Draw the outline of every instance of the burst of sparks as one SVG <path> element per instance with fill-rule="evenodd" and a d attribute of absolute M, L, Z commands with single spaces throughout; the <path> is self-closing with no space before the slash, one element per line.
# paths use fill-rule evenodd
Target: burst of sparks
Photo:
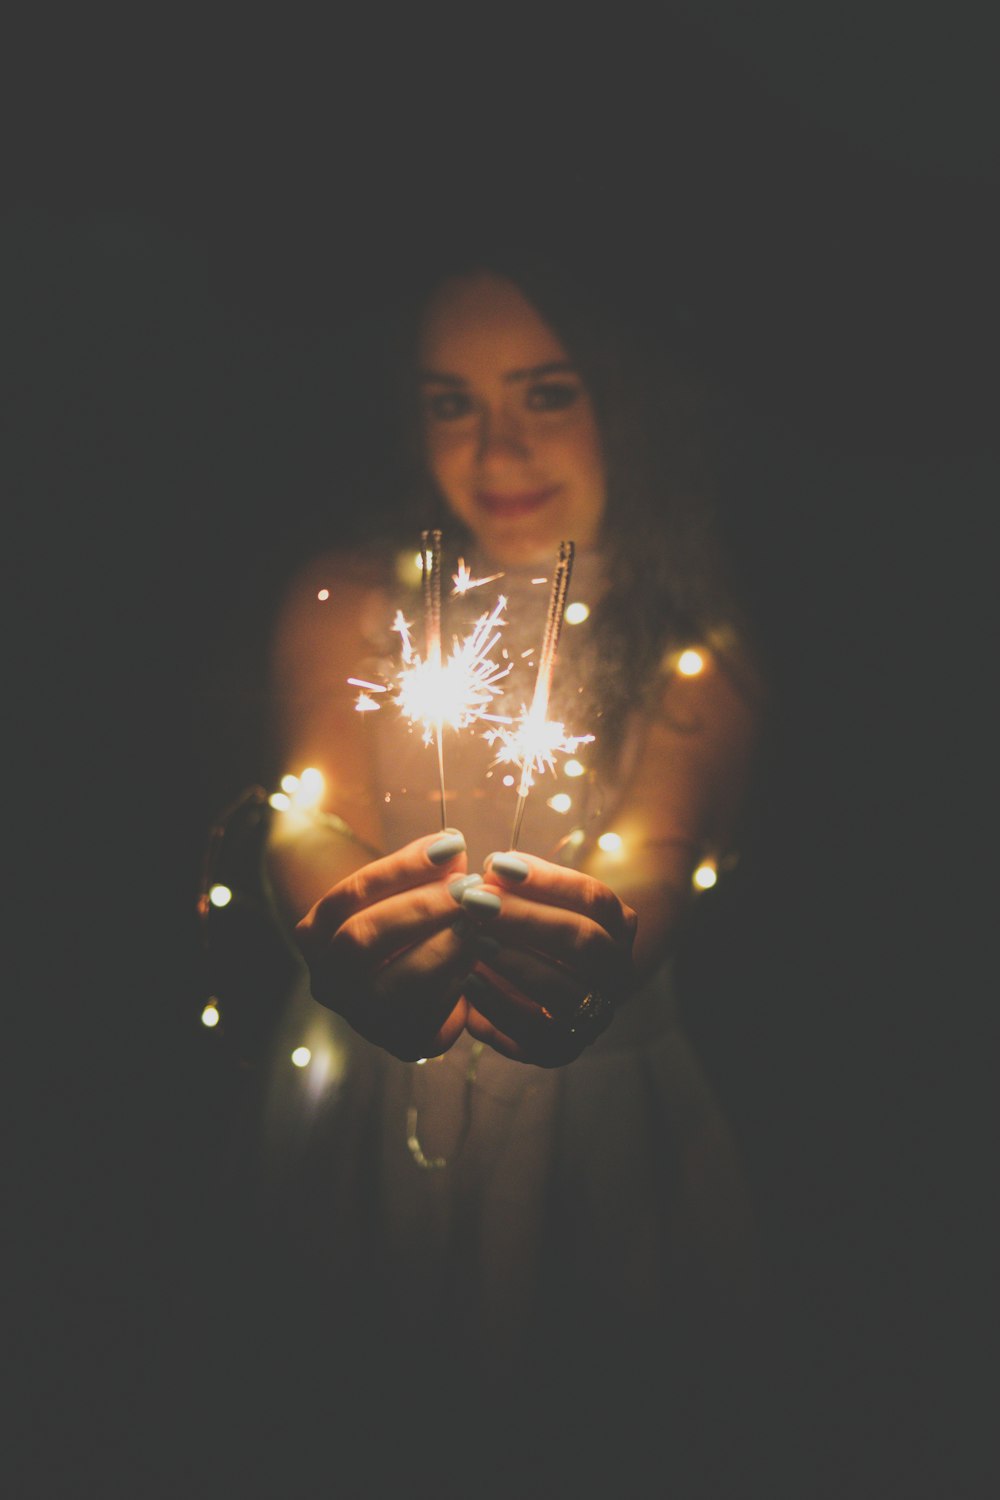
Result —
<path fill-rule="evenodd" d="M 506 759 L 520 766 L 520 777 L 510 844 L 511 849 L 516 848 L 528 793 L 534 782 L 535 773 L 554 768 L 554 754 L 563 751 L 570 753 L 592 736 L 567 736 L 563 724 L 548 720 L 548 705 L 559 640 L 576 548 L 571 540 L 560 543 L 552 582 L 544 637 L 538 663 L 534 692 L 530 709 L 522 709 L 517 728 L 507 741 L 498 731 L 501 744 L 498 760 Z"/>
<path fill-rule="evenodd" d="M 593 741 L 593 734 L 568 735 L 563 723 L 545 718 L 545 705 L 522 707 L 513 729 L 499 728 L 488 730 L 484 736 L 492 746 L 498 745 L 494 763 L 514 765 L 520 769 L 519 796 L 523 796 L 534 784 L 536 774 L 556 770 L 556 755 L 571 755 L 582 745 Z"/>
<path fill-rule="evenodd" d="M 397 676 L 397 691 L 394 699 L 407 719 L 423 726 L 425 742 L 430 742 L 439 724 L 447 724 L 458 731 L 486 718 L 509 724 L 509 717 L 490 714 L 490 706 L 501 691 L 500 682 L 511 670 L 512 663 L 498 664 L 490 655 L 501 639 L 502 616 L 507 600 L 500 596 L 494 609 L 482 615 L 469 635 L 454 642 L 450 657 L 438 663 L 423 659 L 414 651 L 406 633 L 402 629 L 404 667 Z"/>
<path fill-rule="evenodd" d="M 389 693 L 406 718 L 422 727 L 425 744 L 433 741 L 439 724 L 446 724 L 459 731 L 483 720 L 509 725 L 511 717 L 490 713 L 491 704 L 503 691 L 500 683 L 512 669 L 514 663 L 494 661 L 492 654 L 500 641 L 507 599 L 501 595 L 492 611 L 484 612 L 466 638 L 455 640 L 448 659 L 437 662 L 422 657 L 413 644 L 412 625 L 398 610 L 391 629 L 400 636 L 401 667 L 394 680 L 381 686 L 356 677 L 347 681 L 363 689 L 355 703 L 356 711 L 372 711 L 382 707 L 371 698 L 371 692 Z"/>
<path fill-rule="evenodd" d="M 471 570 L 462 558 L 458 558 L 457 571 L 453 576 L 453 595 L 460 595 L 494 581 L 503 577 L 503 572 L 474 579 L 471 575 Z"/>

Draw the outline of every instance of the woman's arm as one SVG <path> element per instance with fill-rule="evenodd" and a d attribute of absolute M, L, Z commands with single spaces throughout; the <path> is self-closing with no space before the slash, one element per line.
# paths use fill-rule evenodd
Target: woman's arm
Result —
<path fill-rule="evenodd" d="M 692 878 L 696 867 L 704 861 L 717 867 L 735 851 L 750 785 L 759 733 L 759 712 L 753 676 L 742 672 L 737 682 L 721 657 L 702 649 L 703 669 L 691 677 L 668 671 L 655 709 L 637 730 L 637 750 L 620 799 L 609 812 L 604 831 L 618 834 L 621 846 L 606 851 L 593 842 L 580 868 L 607 884 L 638 914 L 634 957 L 637 979 L 643 978 L 666 956 L 688 913 L 694 893 Z"/>

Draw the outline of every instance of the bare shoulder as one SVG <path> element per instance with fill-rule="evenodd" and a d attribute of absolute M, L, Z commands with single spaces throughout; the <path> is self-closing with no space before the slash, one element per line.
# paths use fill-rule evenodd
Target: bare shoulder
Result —
<path fill-rule="evenodd" d="M 390 557 L 368 549 L 328 551 L 309 559 L 292 574 L 284 590 L 279 607 L 279 622 L 315 614 L 315 606 L 323 605 L 329 614 L 353 613 L 369 595 L 384 592 L 390 578 Z"/>
<path fill-rule="evenodd" d="M 300 566 L 291 576 L 280 597 L 272 632 L 272 657 L 277 664 L 290 655 L 302 662 L 312 658 L 319 643 L 329 660 L 348 654 L 353 659 L 384 618 L 392 558 L 369 550 L 340 550 L 321 553 Z"/>

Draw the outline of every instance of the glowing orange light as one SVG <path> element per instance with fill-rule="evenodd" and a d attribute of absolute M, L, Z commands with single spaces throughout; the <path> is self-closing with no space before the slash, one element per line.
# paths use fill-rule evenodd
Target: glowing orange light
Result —
<path fill-rule="evenodd" d="M 705 664 L 703 656 L 697 650 L 689 649 L 681 653 L 677 664 L 678 670 L 682 675 L 691 676 L 699 674 L 703 669 Z"/>
<path fill-rule="evenodd" d="M 317 595 L 317 599 L 321 601 L 329 600 L 330 594 L 329 589 L 323 588 L 318 591 Z"/>
<path fill-rule="evenodd" d="M 598 846 L 602 851 L 610 853 L 619 851 L 622 848 L 623 842 L 621 835 L 613 831 L 607 831 L 599 836 L 597 842 Z"/>
<path fill-rule="evenodd" d="M 695 870 L 691 879 L 696 888 L 703 890 L 711 889 L 717 883 L 717 870 L 711 863 L 703 862 Z"/>
<path fill-rule="evenodd" d="M 218 1025 L 220 1018 L 218 1007 L 214 1000 L 210 1000 L 204 1007 L 200 1018 L 203 1025 L 207 1028 L 211 1029 Z"/>

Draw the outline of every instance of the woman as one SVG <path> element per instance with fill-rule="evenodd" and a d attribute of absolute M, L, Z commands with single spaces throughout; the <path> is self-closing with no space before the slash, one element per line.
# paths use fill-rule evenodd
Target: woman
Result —
<path fill-rule="evenodd" d="M 390 1329 L 414 1352 L 427 1329 L 455 1367 L 502 1383 L 528 1359 L 563 1378 L 613 1359 L 620 1374 L 670 1349 L 680 1370 L 692 1349 L 712 1347 L 741 1307 L 752 1264 L 752 1234 L 736 1147 L 677 1016 L 670 959 L 696 896 L 695 870 L 719 871 L 736 852 L 760 730 L 758 681 L 712 539 L 704 462 L 684 383 L 663 384 L 656 352 L 557 281 L 550 288 L 493 263 L 442 276 L 421 303 L 413 397 L 423 476 L 392 543 L 319 559 L 296 577 L 277 625 L 273 654 L 277 743 L 287 768 L 316 767 L 324 777 L 326 818 L 276 817 L 268 853 L 270 879 L 304 961 L 302 992 L 290 1009 L 287 1037 L 331 1047 L 322 1106 L 284 1068 L 275 1081 L 270 1128 L 283 1204 L 308 1195 L 312 1248 L 365 1282 Z M 420 579 L 405 572 L 423 527 L 441 526 L 450 577 L 489 580 L 444 600 L 445 635 L 461 635 L 503 594 L 500 694 L 490 708 L 513 716 L 529 695 L 559 544 L 575 544 L 569 610 L 562 632 L 550 711 L 576 736 L 592 735 L 569 768 L 540 775 L 525 804 L 522 837 L 510 848 L 515 795 L 482 728 L 443 734 L 447 827 L 441 829 L 437 757 L 391 705 L 359 714 L 348 678 L 382 682 L 399 664 L 398 608 L 420 637 Z M 323 1186 L 305 1194 L 307 1158 Z"/>

